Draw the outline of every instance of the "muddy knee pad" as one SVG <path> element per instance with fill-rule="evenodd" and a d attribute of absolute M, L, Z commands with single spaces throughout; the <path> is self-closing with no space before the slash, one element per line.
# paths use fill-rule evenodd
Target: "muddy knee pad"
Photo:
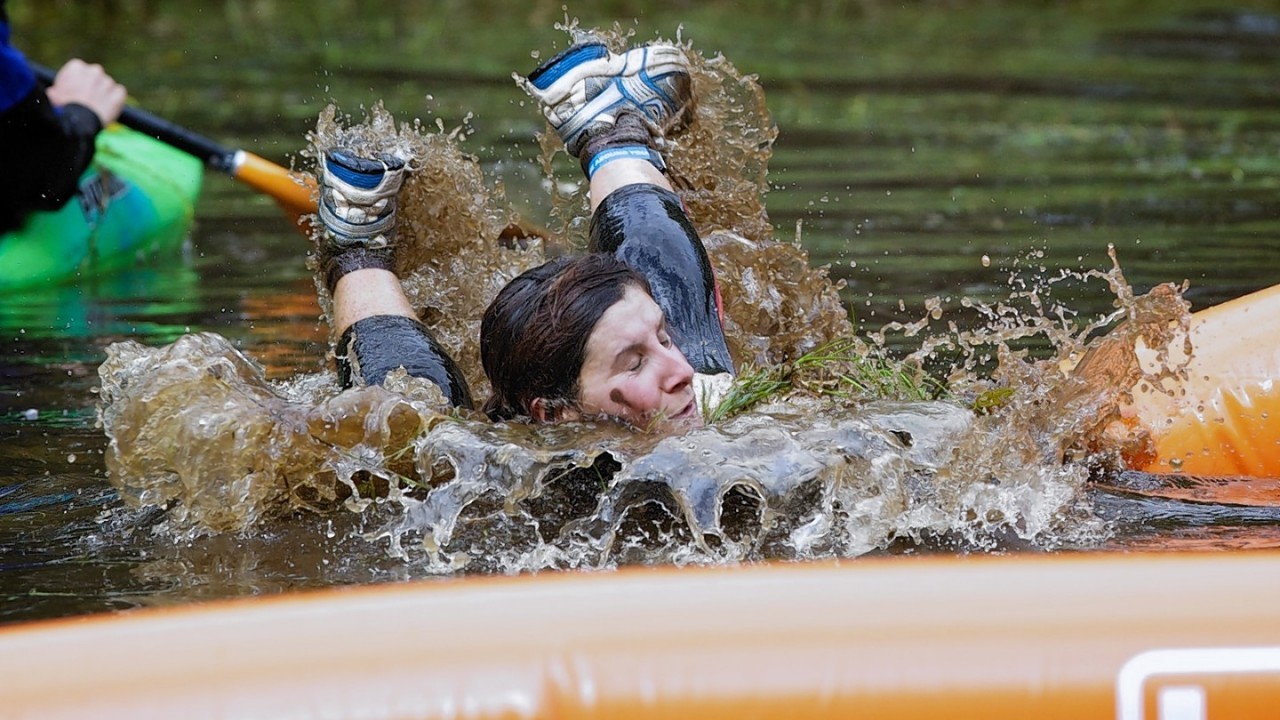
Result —
<path fill-rule="evenodd" d="M 338 342 L 335 354 L 339 381 L 344 388 L 359 383 L 367 385 L 381 384 L 392 370 L 403 367 L 410 376 L 427 379 L 437 385 L 455 407 L 472 408 L 472 401 L 468 386 L 458 366 L 421 323 L 411 318 L 395 315 L 378 315 L 359 320 L 346 329 Z"/>
<path fill-rule="evenodd" d="M 707 254 L 677 194 L 655 185 L 642 183 L 624 186 L 609 194 L 593 213 L 590 231 L 590 251 L 613 254 L 644 275 L 650 284 L 654 300 L 665 313 L 669 332 L 696 372 L 705 374 L 732 373 L 733 367 L 720 321 L 720 311 L 714 274 Z"/>

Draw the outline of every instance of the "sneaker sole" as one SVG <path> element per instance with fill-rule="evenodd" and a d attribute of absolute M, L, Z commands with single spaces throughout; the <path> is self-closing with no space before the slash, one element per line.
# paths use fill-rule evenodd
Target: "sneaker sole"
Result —
<path fill-rule="evenodd" d="M 397 171 L 406 164 L 402 159 L 392 156 L 383 156 L 377 159 L 361 157 L 340 149 L 329 151 L 325 157 L 325 167 L 329 174 L 346 184 L 362 189 L 369 190 L 377 187 L 387 173 Z"/>
<path fill-rule="evenodd" d="M 688 66 L 684 53 L 674 45 L 658 44 L 634 48 L 623 54 L 612 54 L 604 44 L 590 43 L 568 48 L 542 64 L 526 78 L 542 103 L 549 106 L 557 104 L 570 97 L 589 78 L 641 78 L 643 82 L 665 96 L 663 92 L 652 81 L 674 73 L 689 73 Z"/>
<path fill-rule="evenodd" d="M 579 136 L 595 125 L 615 123 L 618 110 L 637 109 L 664 131 L 677 131 L 685 126 L 685 105 L 673 107 L 676 101 L 668 92 L 655 84 L 669 76 L 650 77 L 628 76 L 615 79 L 588 103 L 577 110 L 570 119 L 559 123 L 558 131 L 569 145 Z M 688 82 L 686 73 L 673 73 L 677 82 Z M 639 97 L 648 97 L 642 102 Z"/>
<path fill-rule="evenodd" d="M 405 160 L 391 156 L 375 159 L 358 157 L 337 149 L 326 154 L 321 182 L 322 197 L 333 192 L 341 193 L 351 205 L 369 205 L 384 197 L 394 198 L 402 185 Z"/>

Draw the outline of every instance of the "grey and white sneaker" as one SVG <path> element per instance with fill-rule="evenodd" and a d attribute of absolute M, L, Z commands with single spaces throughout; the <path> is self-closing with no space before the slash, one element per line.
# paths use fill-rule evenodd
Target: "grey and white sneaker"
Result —
<path fill-rule="evenodd" d="M 691 81 L 687 59 L 681 47 L 667 43 L 657 43 L 632 49 L 622 54 L 613 54 L 603 43 L 589 42 L 572 46 L 542 64 L 526 78 L 516 76 L 516 80 L 527 93 L 538 101 L 546 118 L 564 141 L 570 154 L 577 158 L 587 137 L 602 128 L 612 126 L 621 111 L 636 110 L 661 132 L 674 132 L 684 127 L 692 100 Z"/>
<path fill-rule="evenodd" d="M 318 214 L 337 250 L 354 247 L 385 248 L 393 245 L 398 193 L 403 183 L 406 160 L 392 155 L 382 155 L 376 158 L 363 158 L 345 149 L 334 149 L 325 154 L 320 181 L 321 187 Z"/>

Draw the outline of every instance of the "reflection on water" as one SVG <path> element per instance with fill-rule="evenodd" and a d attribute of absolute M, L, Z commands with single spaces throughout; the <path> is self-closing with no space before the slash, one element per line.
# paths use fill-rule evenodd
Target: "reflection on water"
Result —
<path fill-rule="evenodd" d="M 1253 478 L 1182 478 L 1154 477 L 1133 471 L 1114 474 L 1091 487 L 1096 512 L 1119 530 L 1113 546 L 1136 550 L 1162 549 L 1195 550 L 1274 548 L 1280 540 L 1280 506 L 1276 501 L 1276 481 Z"/>
<path fill-rule="evenodd" d="M 172 319 L 186 317 L 198 308 L 198 276 L 181 257 L 157 258 L 163 267 L 133 268 L 106 277 L 93 277 L 80 284 L 29 289 L 8 299 L 0 309 L 0 327 L 7 333 L 15 333 L 23 339 L 84 339 L 105 336 L 128 336 L 141 334 L 163 340 L 176 338 L 178 333 L 173 327 Z"/>
<path fill-rule="evenodd" d="M 889 332 L 884 343 L 900 357 L 930 339 L 978 326 L 1025 284 L 1040 286 L 1035 301 L 1083 324 L 1112 312 L 1113 293 L 1081 271 L 1110 266 L 1104 250 L 1112 243 L 1135 289 L 1189 277 L 1187 297 L 1198 308 L 1275 280 L 1277 156 L 1274 29 L 1266 14 L 1202 12 L 1202 3 L 1116 3 L 1096 14 L 999 3 L 901 9 L 873 3 L 791 3 L 784 11 L 714 2 L 637 11 L 641 38 L 677 27 L 707 53 L 722 49 L 744 70 L 761 75 L 778 128 L 767 202 L 778 239 L 802 241 L 814 266 L 826 265 L 863 331 L 932 320 L 924 332 Z M 904 423 L 933 423 L 924 435 L 942 444 L 947 423 L 883 407 L 868 416 L 892 418 L 893 432 L 858 431 L 885 442 L 882 464 L 904 468 L 852 486 L 897 502 L 900 514 L 864 496 L 805 496 L 802 487 L 754 489 L 747 481 L 717 496 L 720 518 L 697 487 L 658 489 L 638 474 L 681 448 L 616 448 L 614 428 L 594 428 L 608 453 L 552 453 L 526 459 L 556 469 L 509 508 L 478 492 L 453 526 L 427 518 L 443 505 L 411 487 L 398 501 L 375 501 L 362 511 L 256 520 L 253 533 L 173 539 L 168 516 L 124 510 L 106 482 L 101 431 L 94 428 L 95 370 L 110 343 L 130 337 L 158 347 L 189 331 L 216 331 L 236 351 L 266 366 L 263 387 L 307 409 L 326 393 L 325 329 L 302 258 L 305 245 L 270 203 L 226 181 L 208 181 L 190 256 L 149 283 L 121 283 L 119 294 L 5 299 L 0 354 L 0 611 L 6 620 L 323 585 L 413 578 L 447 563 L 563 566 L 611 561 L 776 556 L 788 548 L 847 554 L 983 547 L 1097 546 L 1099 514 L 1114 534 L 1102 547 L 1254 547 L 1279 541 L 1264 515 L 1169 511 L 1109 512 L 1110 501 L 1078 492 L 1086 479 L 1073 469 L 1005 454 L 1015 489 L 930 476 L 930 464 L 901 446 Z M 40 59 L 82 54 L 107 61 L 149 109 L 289 164 L 330 98 L 351 109 L 382 99 L 397 117 L 441 117 L 449 129 L 474 113 L 463 147 L 503 184 L 507 206 L 524 219 L 575 235 L 547 198 L 531 137 L 542 124 L 509 82 L 510 71 L 533 66 L 528 50 L 562 45 L 559 3 L 535 3 L 519 14 L 469 2 L 438 18 L 428 4 L 390 2 L 371 13 L 363 4 L 269 0 L 202 10 L 163 1 L 111 6 L 119 17 L 85 21 L 93 7 L 10 8 Z M 716 452 L 725 438 L 750 437 L 759 448 L 801 446 L 797 467 L 834 462 L 814 455 L 809 431 L 835 438 L 854 421 L 825 405 L 763 407 L 695 439 Z M 688 536 L 620 542 L 580 521 L 586 511 L 566 497 L 615 508 L 619 526 L 675 532 L 713 520 L 726 529 L 689 545 Z M 461 422 L 436 426 L 441 438 L 461 428 L 481 440 L 473 470 L 509 444 L 497 429 Z M 627 498 L 592 495 L 592 476 L 626 472 L 646 491 Z M 795 261 L 776 245 L 742 246 L 727 235 L 721 252 L 780 253 L 773 266 Z M 556 556 L 553 541 L 587 531 L 578 561 Z M 428 477 L 438 452 L 420 443 L 407 470 Z M 1044 354 L 1053 343 L 1040 333 L 1012 344 Z M 810 516 L 765 511 L 798 499 Z M 941 347 L 934 371 L 966 360 Z M 745 236 L 757 241 L 760 216 L 748 215 Z M 561 156 L 551 163 L 560 180 L 574 179 Z M 578 439 L 551 437 L 536 447 L 572 446 Z M 958 526 L 955 513 L 979 511 L 982 519 Z M 520 558 L 489 552 L 501 538 Z M 782 330 L 807 322 L 797 306 Z M 744 340 L 739 357 L 767 348 Z M 1024 293 L 1018 317 L 1036 316 Z M 748 318 L 755 299 L 730 314 Z M 745 339 L 754 317 L 733 332 Z M 1129 492 L 1120 505 L 1142 508 Z M 387 555 L 397 544 L 409 561 Z"/>

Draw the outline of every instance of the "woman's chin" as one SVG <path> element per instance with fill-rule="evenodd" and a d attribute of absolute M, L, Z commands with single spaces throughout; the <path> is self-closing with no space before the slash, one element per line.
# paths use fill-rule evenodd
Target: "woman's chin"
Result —
<path fill-rule="evenodd" d="M 701 427 L 705 424 L 696 401 L 690 401 L 687 405 L 677 410 L 666 411 L 654 410 L 637 416 L 631 413 L 614 414 L 602 412 L 594 416 L 602 419 L 610 418 L 644 432 L 654 431 L 665 432 L 671 431 L 680 432 L 694 428 Z"/>

